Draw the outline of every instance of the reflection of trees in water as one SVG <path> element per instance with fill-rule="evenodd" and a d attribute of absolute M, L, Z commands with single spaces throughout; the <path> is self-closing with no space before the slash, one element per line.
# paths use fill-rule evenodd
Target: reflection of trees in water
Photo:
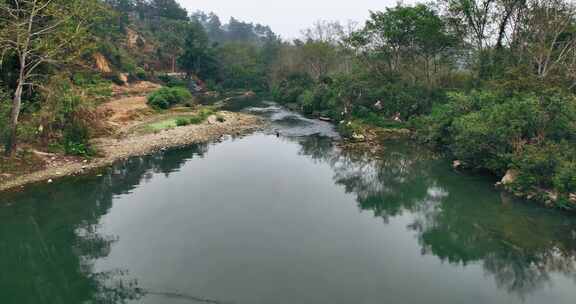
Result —
<path fill-rule="evenodd" d="M 160 173 L 169 174 L 177 170 L 188 159 L 206 152 L 207 145 L 199 145 L 192 148 L 161 153 L 148 157 L 132 158 L 113 167 L 110 172 L 101 177 L 79 178 L 48 187 L 39 186 L 23 195 L 17 194 L 0 198 L 0 298 L 2 304 L 81 303 L 123 303 L 128 300 L 140 298 L 145 292 L 134 279 L 130 279 L 128 272 L 121 269 L 102 272 L 98 272 L 93 268 L 98 259 L 106 258 L 110 253 L 112 244 L 118 240 L 116 236 L 102 235 L 99 231 L 99 224 L 101 217 L 109 212 L 115 195 L 127 193 L 144 180 L 149 179 L 152 173 Z"/>
<path fill-rule="evenodd" d="M 334 179 L 336 183 L 344 186 L 347 192 L 355 194 L 361 210 L 370 210 L 387 221 L 392 218 L 407 212 L 414 218 L 408 228 L 416 232 L 424 254 L 433 254 L 442 260 L 455 264 L 465 265 L 480 262 L 486 272 L 494 277 L 498 287 L 523 296 L 550 283 L 552 272 L 576 279 L 576 220 L 554 211 L 544 210 L 522 203 L 506 202 L 495 192 L 477 185 L 447 170 L 444 162 L 435 160 L 432 155 L 416 146 L 400 142 L 392 142 L 375 156 L 372 152 L 335 149 L 325 143 L 312 142 L 324 140 L 316 138 L 300 139 L 301 153 L 329 163 L 334 169 Z M 315 151 L 315 147 L 323 148 Z"/>

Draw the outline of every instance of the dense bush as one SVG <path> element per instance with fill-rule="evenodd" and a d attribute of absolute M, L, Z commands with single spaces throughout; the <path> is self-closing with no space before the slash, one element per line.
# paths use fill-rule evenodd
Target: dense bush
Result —
<path fill-rule="evenodd" d="M 272 93 L 274 100 L 280 103 L 293 103 L 297 102 L 301 95 L 307 90 L 313 87 L 314 81 L 308 74 L 302 73 L 294 73 L 290 75 L 277 86 L 274 88 Z"/>
<path fill-rule="evenodd" d="M 86 157 L 92 156 L 96 153 L 89 143 L 90 137 L 90 132 L 89 128 L 86 124 L 81 121 L 73 121 L 64 129 L 63 136 L 63 141 L 65 153 L 70 155 L 74 155 Z"/>
<path fill-rule="evenodd" d="M 83 71 L 73 73 L 72 77 L 72 81 L 75 86 L 77 86 L 83 90 L 85 94 L 91 98 L 96 99 L 99 101 L 104 101 L 112 96 L 112 92 L 111 81 L 105 79 L 100 75 L 93 72 Z"/>
<path fill-rule="evenodd" d="M 175 124 L 176 122 L 176 126 L 185 126 L 191 124 L 190 119 L 182 118 L 177 118 Z"/>
<path fill-rule="evenodd" d="M 185 87 L 187 86 L 187 82 L 184 80 L 183 79 L 167 75 L 160 75 L 158 78 L 168 87 Z"/>
<path fill-rule="evenodd" d="M 152 93 L 148 97 L 148 104 L 152 107 L 158 109 L 167 109 L 176 104 L 177 104 L 189 101 L 192 99 L 192 95 L 186 88 L 180 87 L 164 87 Z"/>
<path fill-rule="evenodd" d="M 146 71 L 142 68 L 141 67 L 137 67 L 134 72 L 134 75 L 140 80 L 146 80 L 148 79 L 148 75 Z"/>
<path fill-rule="evenodd" d="M 24 126 L 29 125 L 31 134 L 38 140 L 51 143 L 53 147 L 58 147 L 66 153 L 72 155 L 77 155 L 86 157 L 96 154 L 90 144 L 90 139 L 93 133 L 99 130 L 101 121 L 96 111 L 91 98 L 87 98 L 86 91 L 80 86 L 75 84 L 87 85 L 79 79 L 86 79 L 76 75 L 72 81 L 65 77 L 55 77 L 48 82 L 44 95 L 45 102 L 42 109 L 41 115 L 35 116 L 27 122 Z M 87 83 L 93 83 L 93 81 L 87 81 Z"/>
<path fill-rule="evenodd" d="M 208 107 L 203 107 L 197 114 L 185 117 L 181 117 L 177 119 L 176 120 L 176 126 L 185 126 L 193 124 L 199 124 L 205 121 L 207 118 L 215 113 L 215 109 Z M 225 122 L 224 117 L 220 116 L 217 116 L 217 121 L 221 122 Z"/>
<path fill-rule="evenodd" d="M 574 97 L 555 91 L 548 91 L 539 96 L 532 94 L 520 94 L 509 96 L 487 91 L 476 91 L 469 94 L 450 94 L 447 103 L 435 107 L 430 115 L 416 118 L 412 122 L 420 139 L 446 149 L 449 154 L 462 161 L 471 168 L 486 169 L 500 176 L 509 169 L 517 169 L 518 177 L 513 187 L 521 191 L 529 191 L 534 188 L 552 189 L 565 194 L 576 189 L 573 170 L 576 158 L 576 101 Z"/>

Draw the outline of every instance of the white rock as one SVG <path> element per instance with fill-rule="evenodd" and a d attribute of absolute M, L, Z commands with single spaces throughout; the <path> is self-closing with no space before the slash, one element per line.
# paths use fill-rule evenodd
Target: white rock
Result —
<path fill-rule="evenodd" d="M 501 182 L 503 185 L 507 185 L 511 184 L 515 182 L 518 176 L 518 172 L 514 169 L 509 169 L 506 173 L 504 177 L 502 178 Z"/>
<path fill-rule="evenodd" d="M 460 160 L 454 160 L 452 164 L 452 166 L 454 169 L 458 169 L 462 167 L 463 164 L 462 163 Z"/>
<path fill-rule="evenodd" d="M 357 141 L 364 141 L 366 139 L 364 135 L 360 134 L 354 133 L 352 136 L 353 139 Z"/>

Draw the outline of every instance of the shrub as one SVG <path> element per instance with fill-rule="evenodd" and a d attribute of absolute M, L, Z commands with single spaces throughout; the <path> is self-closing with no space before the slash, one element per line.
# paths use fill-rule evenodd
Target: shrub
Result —
<path fill-rule="evenodd" d="M 188 121 L 189 121 L 190 124 L 199 124 L 203 122 L 206 118 L 199 115 L 193 115 L 195 116 L 191 116 Z"/>
<path fill-rule="evenodd" d="M 362 135 L 364 131 L 360 123 L 359 123 L 355 121 L 343 121 L 338 125 L 337 129 L 340 134 L 344 137 L 347 138 L 351 138 L 355 135 Z"/>
<path fill-rule="evenodd" d="M 430 115 L 420 117 L 411 121 L 412 126 L 416 129 L 419 138 L 443 148 L 453 157 L 463 161 L 472 168 L 485 169 L 500 175 L 510 168 L 518 170 L 518 177 L 512 187 L 524 193 L 537 189 L 556 190 L 562 197 L 576 190 L 576 123 L 576 100 L 572 96 L 556 91 L 547 91 L 540 94 L 519 94 L 501 95 L 493 92 L 485 91 L 466 94 L 449 94 L 448 102 L 435 107 Z"/>
<path fill-rule="evenodd" d="M 191 123 L 190 119 L 183 118 L 180 118 L 176 119 L 176 125 L 179 126 L 186 126 L 190 124 L 191 124 Z"/>
<path fill-rule="evenodd" d="M 9 115 L 11 111 L 11 104 L 9 96 L 0 86 L 0 142 L 8 145 L 7 141 L 8 137 L 9 121 Z"/>
<path fill-rule="evenodd" d="M 293 103 L 297 102 L 299 98 L 306 90 L 311 88 L 314 84 L 313 80 L 308 74 L 302 73 L 295 73 L 290 75 L 277 86 L 273 90 L 272 94 L 275 100 L 280 103 Z"/>
<path fill-rule="evenodd" d="M 103 79 L 100 74 L 95 73 L 90 71 L 86 71 L 82 72 L 78 72 L 72 75 L 72 80 L 73 84 L 83 90 L 86 95 L 94 99 L 100 100 L 104 100 L 112 96 L 111 81 Z"/>
<path fill-rule="evenodd" d="M 97 131 L 100 125 L 101 121 L 96 111 L 91 98 L 86 98 L 85 91 L 80 87 L 76 85 L 66 77 L 54 77 L 47 85 L 45 99 L 42 110 L 39 114 L 33 121 L 34 128 L 29 132 L 37 132 L 38 126 L 42 126 L 43 130 L 40 134 L 43 139 L 52 141 L 56 139 L 59 144 L 67 154 L 85 156 L 92 156 L 94 152 L 89 142 L 92 132 Z"/>
<path fill-rule="evenodd" d="M 152 93 L 148 97 L 148 104 L 152 107 L 158 109 L 167 109 L 176 104 L 186 102 L 191 100 L 192 96 L 190 92 L 185 88 L 179 87 L 174 87 L 172 88 L 168 87 L 164 87 Z"/>
<path fill-rule="evenodd" d="M 137 67 L 134 72 L 136 77 L 141 80 L 146 80 L 148 78 L 147 75 L 146 71 L 142 68 L 141 67 Z"/>
<path fill-rule="evenodd" d="M 576 193 L 576 161 L 564 161 L 559 164 L 553 181 L 555 189 L 557 189 L 561 193 Z"/>
<path fill-rule="evenodd" d="M 87 157 L 92 156 L 95 154 L 89 142 L 90 136 L 89 128 L 81 122 L 75 121 L 65 128 L 63 135 L 64 151 L 65 149 L 66 154 Z"/>
<path fill-rule="evenodd" d="M 179 78 L 174 77 L 167 75 L 160 75 L 158 78 L 168 87 L 185 87 L 187 86 L 187 82 L 186 81 Z"/>

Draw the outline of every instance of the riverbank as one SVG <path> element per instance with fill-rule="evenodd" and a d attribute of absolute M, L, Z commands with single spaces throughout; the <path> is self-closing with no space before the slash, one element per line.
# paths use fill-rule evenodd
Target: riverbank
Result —
<path fill-rule="evenodd" d="M 13 176 L 0 182 L 0 191 L 17 190 L 28 184 L 43 182 L 51 182 L 55 179 L 73 175 L 81 175 L 97 169 L 109 166 L 116 162 L 130 157 L 150 154 L 161 150 L 216 140 L 226 135 L 236 136 L 246 134 L 260 129 L 264 123 L 261 118 L 249 114 L 226 112 L 219 112 L 218 115 L 224 119 L 221 121 L 210 119 L 198 125 L 183 126 L 147 134 L 127 136 L 122 138 L 108 137 L 94 139 L 94 146 L 100 155 L 92 159 L 69 157 L 62 158 L 55 154 L 39 152 L 41 157 L 47 159 L 47 164 L 36 171 L 20 175 Z"/>

